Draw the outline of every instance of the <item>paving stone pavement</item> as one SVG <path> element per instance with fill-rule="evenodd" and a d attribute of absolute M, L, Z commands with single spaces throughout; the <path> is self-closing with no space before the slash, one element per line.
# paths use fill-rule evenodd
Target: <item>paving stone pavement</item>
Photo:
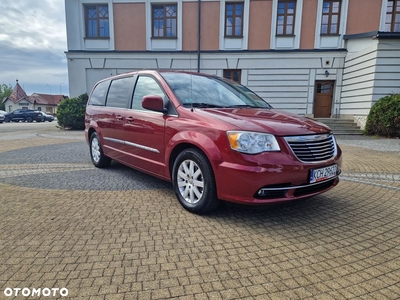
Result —
<path fill-rule="evenodd" d="M 0 124 L 0 299 L 241 299 L 400 299 L 400 141 L 381 139 L 378 144 L 389 143 L 391 148 L 375 149 L 376 139 L 360 138 L 356 144 L 353 139 L 337 137 L 344 155 L 342 180 L 337 187 L 322 195 L 303 201 L 264 207 L 248 207 L 226 204 L 214 213 L 200 216 L 186 212 L 179 204 L 174 195 L 170 184 L 114 163 L 110 169 L 100 170 L 92 166 L 82 132 L 63 132 L 51 125 L 32 125 L 21 133 L 13 131 L 9 124 Z M 68 296 L 63 297 L 58 289 L 68 289 Z M 34 289 L 42 290 L 41 298 Z"/>

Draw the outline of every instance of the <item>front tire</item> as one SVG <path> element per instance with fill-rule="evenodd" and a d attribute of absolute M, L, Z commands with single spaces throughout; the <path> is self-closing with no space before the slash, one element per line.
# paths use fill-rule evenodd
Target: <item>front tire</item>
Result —
<path fill-rule="evenodd" d="M 192 213 L 201 214 L 209 212 L 217 208 L 219 204 L 217 197 L 215 180 L 212 168 L 208 159 L 203 152 L 194 148 L 190 148 L 182 151 L 176 159 L 173 166 L 172 179 L 175 193 L 179 201 L 184 208 Z"/>
<path fill-rule="evenodd" d="M 34 121 L 33 120 L 32 117 L 28 117 L 27 116 L 26 121 L 30 123 Z"/>
<path fill-rule="evenodd" d="M 90 152 L 92 163 L 98 168 L 104 168 L 109 166 L 111 162 L 111 158 L 105 156 L 99 139 L 98 134 L 95 132 L 91 134 L 90 141 Z"/>

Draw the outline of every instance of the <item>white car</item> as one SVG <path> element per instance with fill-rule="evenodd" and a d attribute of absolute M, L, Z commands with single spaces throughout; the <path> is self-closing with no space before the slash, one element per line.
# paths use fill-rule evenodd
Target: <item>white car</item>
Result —
<path fill-rule="evenodd" d="M 7 112 L 3 110 L 0 110 L 0 115 L 4 115 L 8 113 Z"/>

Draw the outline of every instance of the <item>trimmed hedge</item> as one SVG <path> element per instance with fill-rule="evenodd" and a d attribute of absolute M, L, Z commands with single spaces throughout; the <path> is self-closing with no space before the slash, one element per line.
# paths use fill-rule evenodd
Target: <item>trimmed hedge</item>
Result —
<path fill-rule="evenodd" d="M 57 112 L 57 119 L 59 126 L 65 129 L 70 129 L 81 130 L 85 128 L 84 120 L 86 104 L 88 100 L 88 94 L 86 93 L 74 98 L 69 98 L 62 100 L 58 107 Z"/>
<path fill-rule="evenodd" d="M 375 135 L 389 137 L 400 137 L 400 94 L 393 94 L 384 97 L 378 100 L 371 109 L 366 122 L 365 133 L 368 135 Z"/>

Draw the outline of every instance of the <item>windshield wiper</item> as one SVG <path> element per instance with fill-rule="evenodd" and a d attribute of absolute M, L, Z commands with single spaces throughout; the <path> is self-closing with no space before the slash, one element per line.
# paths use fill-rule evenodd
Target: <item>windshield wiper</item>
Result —
<path fill-rule="evenodd" d="M 182 105 L 185 107 L 202 108 L 221 108 L 222 106 L 217 105 L 209 103 L 198 103 L 194 102 L 196 103 L 183 103 Z"/>
<path fill-rule="evenodd" d="M 226 108 L 249 108 L 266 109 L 270 109 L 273 107 L 269 106 L 259 106 L 244 104 L 242 105 L 237 105 L 223 106 Z"/>
<path fill-rule="evenodd" d="M 223 106 L 226 108 L 256 108 L 256 106 L 245 104 L 241 104 L 239 105 L 233 105 Z"/>

